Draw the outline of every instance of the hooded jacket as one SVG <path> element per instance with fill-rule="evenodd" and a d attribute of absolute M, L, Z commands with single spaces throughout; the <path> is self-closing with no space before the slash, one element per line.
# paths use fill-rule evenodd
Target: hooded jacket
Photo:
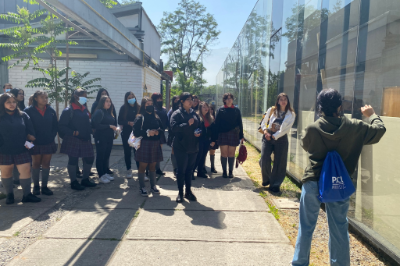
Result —
<path fill-rule="evenodd" d="M 386 131 L 383 121 L 376 115 L 372 115 L 369 119 L 369 124 L 357 119 L 349 119 L 344 116 L 339 118 L 335 117 L 329 117 L 325 116 L 320 118 L 306 128 L 301 141 L 301 145 L 308 154 L 309 162 L 302 179 L 302 182 L 315 181 L 319 180 L 323 164 L 327 154 L 330 151 L 336 150 L 341 157 L 350 176 L 353 174 L 357 165 L 363 146 L 366 145 L 378 143 Z"/>

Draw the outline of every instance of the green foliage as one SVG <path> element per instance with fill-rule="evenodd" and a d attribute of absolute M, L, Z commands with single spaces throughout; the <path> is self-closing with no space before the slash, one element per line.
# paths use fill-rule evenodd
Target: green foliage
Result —
<path fill-rule="evenodd" d="M 158 29 L 162 37 L 162 53 L 168 55 L 169 59 L 166 65 L 167 69 L 171 69 L 175 74 L 176 86 L 179 86 L 182 91 L 187 91 L 197 94 L 206 82 L 202 77 L 205 70 L 202 61 L 202 57 L 209 52 L 209 48 L 218 38 L 220 31 L 216 29 L 218 25 L 213 15 L 206 13 L 206 8 L 198 2 L 191 0 L 182 0 L 179 4 L 177 10 L 171 13 L 165 12 Z"/>
<path fill-rule="evenodd" d="M 100 1 L 104 6 L 108 8 L 112 8 L 119 3 L 113 0 L 100 0 Z"/>
<path fill-rule="evenodd" d="M 0 43 L 0 47 L 9 49 L 13 52 L 2 58 L 3 61 L 9 61 L 15 59 L 19 59 L 14 63 L 8 67 L 11 68 L 25 61 L 26 61 L 23 69 L 25 70 L 31 66 L 38 66 L 40 60 L 38 54 L 47 53 L 52 57 L 61 55 L 61 51 L 57 49 L 57 45 L 66 44 L 67 40 L 61 40 L 57 37 L 66 32 L 74 29 L 65 27 L 64 23 L 60 21 L 53 14 L 47 14 L 47 10 L 38 10 L 32 13 L 31 14 L 27 8 L 20 8 L 18 5 L 17 9 L 17 13 L 8 12 L 7 14 L 0 14 L 0 19 L 9 21 L 19 25 L 17 26 L 0 30 L 0 34 L 8 35 L 8 43 Z M 33 27 L 31 24 L 32 21 L 46 15 L 46 17 L 41 20 L 41 27 Z M 70 45 L 74 45 L 78 43 L 71 41 L 67 41 Z M 33 3 L 36 1 L 29 0 L 29 3 Z"/>
<path fill-rule="evenodd" d="M 119 0 L 119 3 L 123 6 L 131 4 L 138 2 L 134 0 Z"/>

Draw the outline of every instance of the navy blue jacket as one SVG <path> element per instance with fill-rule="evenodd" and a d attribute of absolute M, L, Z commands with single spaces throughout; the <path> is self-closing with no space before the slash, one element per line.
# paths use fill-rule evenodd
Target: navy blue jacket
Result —
<path fill-rule="evenodd" d="M 199 147 L 198 142 L 199 144 L 199 138 L 194 135 L 195 130 L 200 127 L 200 120 L 198 116 L 193 109 L 190 109 L 189 113 L 181 107 L 173 113 L 170 120 L 170 125 L 174 135 L 173 145 L 174 151 L 178 150 L 189 154 L 198 152 Z M 194 118 L 194 122 L 190 127 L 188 121 L 192 118 Z"/>
<path fill-rule="evenodd" d="M 129 138 L 129 136 L 131 133 L 133 129 L 134 128 L 127 123 L 130 122 L 134 122 L 138 113 L 136 107 L 132 107 L 132 106 L 128 104 L 128 111 L 125 117 L 125 105 L 123 105 L 120 109 L 118 119 L 118 124 L 123 126 L 122 133 L 123 138 L 125 139 Z"/>
<path fill-rule="evenodd" d="M 109 139 L 113 139 L 114 137 L 114 130 L 110 128 L 110 124 L 111 125 L 117 126 L 116 119 L 116 118 L 112 116 L 109 112 L 104 109 L 100 109 L 96 110 L 92 117 L 91 124 L 92 122 L 92 128 L 96 130 L 93 136 L 97 139 L 104 138 Z"/>
<path fill-rule="evenodd" d="M 31 106 L 27 107 L 24 111 L 28 114 L 32 122 L 36 135 L 36 139 L 33 143 L 36 145 L 45 145 L 53 143 L 57 134 L 58 130 L 58 121 L 56 111 L 50 106 L 48 104 L 44 116 L 42 116 L 36 108 L 37 107 Z"/>
<path fill-rule="evenodd" d="M 98 103 L 96 100 L 92 105 L 91 110 L 91 114 L 94 114 L 95 110 L 96 111 L 98 104 Z M 115 108 L 113 104 L 111 106 L 113 114 L 114 114 L 114 117 L 117 117 L 116 114 Z"/>
<path fill-rule="evenodd" d="M 167 112 L 165 108 L 160 109 L 160 110 L 156 108 L 155 109 L 156 113 L 159 117 L 162 123 L 164 131 L 168 126 L 169 121 L 168 117 Z"/>
<path fill-rule="evenodd" d="M 79 109 L 73 110 L 71 108 L 70 106 L 63 110 L 59 122 L 58 130 L 60 137 L 64 138 L 68 136 L 73 136 L 73 131 L 78 131 L 80 135 L 76 136 L 76 137 L 82 140 L 91 140 L 92 128 L 90 120 L 90 116 L 86 107 L 83 112 Z M 71 118 L 71 112 L 73 112 L 72 119 Z"/>
<path fill-rule="evenodd" d="M 144 116 L 142 115 L 137 116 L 137 117 L 134 122 L 133 132 L 135 137 L 143 137 L 143 139 L 148 140 L 158 140 L 160 139 L 160 134 L 163 134 L 164 131 L 162 127 L 162 123 L 160 119 L 156 117 L 152 114 L 145 113 Z M 159 131 L 159 135 L 156 135 L 148 137 L 147 134 L 147 130 L 157 130 Z M 143 116 L 144 118 L 144 122 L 143 120 Z M 143 125 L 142 127 L 142 121 Z"/>
<path fill-rule="evenodd" d="M 21 112 L 21 116 L 17 113 L 10 115 L 6 113 L 4 116 L 0 117 L 0 154 L 10 155 L 14 155 L 22 153 L 26 151 L 25 143 L 27 140 L 27 135 L 29 134 L 35 137 L 35 132 L 30 117 L 25 112 Z"/>
<path fill-rule="evenodd" d="M 226 108 L 223 106 L 218 109 L 218 110 L 216 114 L 215 123 L 216 130 L 212 137 L 213 141 L 217 140 L 218 138 L 218 134 L 228 132 L 236 128 L 238 128 L 239 132 L 239 139 L 242 139 L 244 135 L 243 134 L 243 127 L 242 118 L 240 110 L 236 107 L 232 108 Z"/>

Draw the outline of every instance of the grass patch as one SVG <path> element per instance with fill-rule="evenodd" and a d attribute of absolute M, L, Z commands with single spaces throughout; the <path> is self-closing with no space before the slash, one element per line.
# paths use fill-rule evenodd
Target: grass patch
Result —
<path fill-rule="evenodd" d="M 18 230 L 17 232 L 13 234 L 13 236 L 17 237 L 21 234 L 20 233 Z"/>

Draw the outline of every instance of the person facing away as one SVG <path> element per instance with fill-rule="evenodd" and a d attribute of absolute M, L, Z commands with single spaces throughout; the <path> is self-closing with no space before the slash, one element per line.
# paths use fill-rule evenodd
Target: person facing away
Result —
<path fill-rule="evenodd" d="M 330 151 L 336 151 L 341 157 L 350 176 L 354 173 L 362 150 L 363 146 L 378 143 L 386 131 L 384 124 L 371 106 L 367 105 L 361 108 L 363 115 L 369 119 L 368 123 L 355 119 L 349 119 L 341 114 L 342 106 L 342 97 L 339 92 L 334 89 L 323 89 L 317 97 L 317 104 L 320 114 L 320 118 L 306 128 L 301 141 L 301 145 L 308 155 L 309 162 L 302 179 L 303 186 L 300 200 L 299 221 L 299 228 L 292 266 L 309 265 L 309 260 L 312 237 L 317 221 L 320 207 L 318 183 L 325 158 Z M 329 229 L 329 248 L 331 265 L 345 266 L 350 265 L 350 251 L 347 214 L 349 207 L 349 199 L 342 201 L 325 203 Z"/>

